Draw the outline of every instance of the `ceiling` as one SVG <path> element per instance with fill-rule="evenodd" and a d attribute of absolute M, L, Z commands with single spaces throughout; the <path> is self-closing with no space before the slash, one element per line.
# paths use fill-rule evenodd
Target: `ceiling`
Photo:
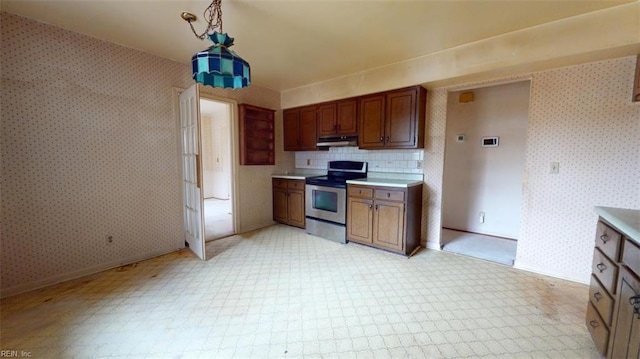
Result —
<path fill-rule="evenodd" d="M 484 1 L 324 0 L 223 0 L 223 30 L 235 38 L 234 50 L 252 65 L 252 83 L 279 91 L 290 89 L 426 55 L 517 30 L 635 1 L 627 0 L 584 1 L 578 0 L 553 1 L 529 0 Z M 162 1 L 144 0 L 57 0 L 53 1 L 3 0 L 0 4 L 2 10 L 187 64 L 194 53 L 208 47 L 210 42 L 198 40 L 180 17 L 181 12 L 189 10 L 200 18 L 195 24 L 197 31 L 203 31 L 202 13 L 209 4 L 207 0 Z"/>

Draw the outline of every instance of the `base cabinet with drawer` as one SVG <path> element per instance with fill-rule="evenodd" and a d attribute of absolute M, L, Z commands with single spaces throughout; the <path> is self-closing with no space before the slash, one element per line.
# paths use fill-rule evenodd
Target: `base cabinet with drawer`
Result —
<path fill-rule="evenodd" d="M 407 255 L 411 254 L 420 244 L 420 229 L 422 194 L 422 184 L 405 188 L 356 185 L 348 184 L 347 213 L 347 240 Z"/>
<path fill-rule="evenodd" d="M 303 228 L 305 228 L 305 180 L 300 180 L 277 178 L 272 178 L 273 202 L 273 220 L 277 222 Z"/>
<path fill-rule="evenodd" d="M 627 358 L 640 359 L 640 246 L 625 233 L 601 217 L 597 226 L 590 287 L 586 315 L 586 325 L 597 348 L 605 358 Z"/>

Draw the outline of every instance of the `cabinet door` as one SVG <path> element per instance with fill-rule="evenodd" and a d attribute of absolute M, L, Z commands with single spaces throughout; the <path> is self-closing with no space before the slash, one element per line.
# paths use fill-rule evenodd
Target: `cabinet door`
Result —
<path fill-rule="evenodd" d="M 284 151 L 294 151 L 298 150 L 298 143 L 300 131 L 299 120 L 299 111 L 300 110 L 296 109 L 283 110 L 283 122 L 284 144 Z"/>
<path fill-rule="evenodd" d="M 353 135 L 357 135 L 357 101 L 355 99 L 338 102 L 336 105 L 337 119 L 337 134 L 344 136 Z"/>
<path fill-rule="evenodd" d="M 404 226 L 404 203 L 400 203 L 383 201 L 375 201 L 374 210 L 373 237 L 373 244 L 378 246 L 396 251 L 403 251 Z"/>
<path fill-rule="evenodd" d="M 274 187 L 273 190 L 273 220 L 277 222 L 284 223 L 288 223 L 288 212 L 287 210 L 288 206 L 287 191 L 288 190 Z"/>
<path fill-rule="evenodd" d="M 358 242 L 371 244 L 373 236 L 372 230 L 373 216 L 373 201 L 369 199 L 362 199 L 349 196 L 348 201 L 347 228 L 347 239 Z"/>
<path fill-rule="evenodd" d="M 299 136 L 298 150 L 316 150 L 317 137 L 316 118 L 316 110 L 315 106 L 309 106 L 300 109 L 300 129 Z"/>
<path fill-rule="evenodd" d="M 303 228 L 305 228 L 305 198 L 304 191 L 293 190 L 289 190 L 288 195 L 288 220 L 291 225 Z"/>
<path fill-rule="evenodd" d="M 610 358 L 631 358 L 636 359 L 640 358 L 640 279 L 623 267 L 620 278 L 619 287 L 619 302 L 617 310 L 617 318 L 614 333 L 613 345 Z"/>
<path fill-rule="evenodd" d="M 318 136 L 329 136 L 337 134 L 336 109 L 336 103 L 331 103 L 318 106 L 317 115 L 317 126 Z"/>
<path fill-rule="evenodd" d="M 416 108 L 417 90 L 414 89 L 399 91 L 387 93 L 386 106 L 386 119 L 385 132 L 386 136 L 384 141 L 387 148 L 415 148 L 417 141 L 417 117 Z"/>
<path fill-rule="evenodd" d="M 384 148 L 385 112 L 385 94 L 370 96 L 358 99 L 358 121 L 359 147 L 365 149 Z"/>

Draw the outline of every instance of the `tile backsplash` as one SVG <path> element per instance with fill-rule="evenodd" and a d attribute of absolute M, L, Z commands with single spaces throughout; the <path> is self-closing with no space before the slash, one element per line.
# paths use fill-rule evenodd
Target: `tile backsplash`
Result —
<path fill-rule="evenodd" d="M 298 169 L 327 169 L 327 164 L 329 161 L 342 160 L 363 161 L 368 162 L 369 171 L 376 172 L 384 172 L 422 174 L 423 172 L 424 150 L 420 149 L 384 150 L 362 150 L 356 147 L 333 147 L 326 151 L 307 151 L 295 153 L 295 167 Z"/>

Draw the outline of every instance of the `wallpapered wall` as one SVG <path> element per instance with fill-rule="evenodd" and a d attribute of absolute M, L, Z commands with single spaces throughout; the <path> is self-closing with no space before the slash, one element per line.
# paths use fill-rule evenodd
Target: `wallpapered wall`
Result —
<path fill-rule="evenodd" d="M 590 275 L 597 217 L 593 210 L 593 206 L 608 206 L 640 209 L 640 104 L 630 102 L 634 75 L 635 56 L 616 59 L 527 74 L 507 79 L 495 80 L 532 79 L 528 121 L 522 215 L 515 267 L 536 272 L 587 283 Z M 429 194 L 423 205 L 427 227 L 425 232 L 428 247 L 439 248 L 442 180 L 447 91 L 476 86 L 484 86 L 489 83 L 478 83 L 449 88 L 439 88 L 429 92 L 429 117 L 427 132 L 429 140 L 425 149 L 425 179 Z M 560 162 L 560 173 L 556 175 L 549 174 L 550 162 Z"/>
<path fill-rule="evenodd" d="M 178 132 L 173 110 L 173 87 L 184 88 L 192 84 L 189 66 L 9 14 L 0 11 L 2 41 L 1 48 L 2 79 L 1 110 L 1 230 L 1 286 L 2 296 L 174 250 L 183 246 L 182 221 L 182 204 L 178 167 Z M 240 194 L 238 211 L 241 231 L 251 230 L 271 223 L 270 176 L 279 167 L 293 167 L 293 156 L 279 151 L 276 155 L 278 166 L 239 167 L 237 180 L 243 190 Z M 280 96 L 277 92 L 254 86 L 241 90 L 204 90 L 217 96 L 279 110 Z M 115 243 L 107 246 L 106 235 L 114 235 Z M 277 138 L 278 148 L 282 148 L 282 138 Z"/>
<path fill-rule="evenodd" d="M 515 266 L 586 282 L 589 280 L 597 217 L 593 210 L 594 205 L 640 209 L 640 104 L 631 102 L 636 57 L 626 57 L 532 74 L 532 81 L 527 142 L 523 214 L 521 224 L 521 239 L 518 244 Z M 559 175 L 548 174 L 551 161 L 560 162 Z"/>

